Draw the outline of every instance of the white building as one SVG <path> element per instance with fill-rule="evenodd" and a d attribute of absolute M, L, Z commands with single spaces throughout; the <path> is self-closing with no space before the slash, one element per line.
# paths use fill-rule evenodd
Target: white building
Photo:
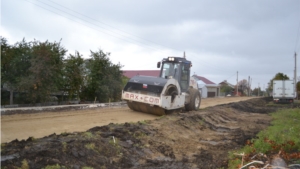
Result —
<path fill-rule="evenodd" d="M 212 97 L 216 97 L 220 96 L 220 85 L 216 84 L 213 82 L 209 80 L 204 77 L 195 75 L 192 76 L 196 79 L 197 79 L 198 86 L 200 91 L 201 91 L 202 97 L 203 98 Z"/>
<path fill-rule="evenodd" d="M 204 83 L 203 85 L 201 82 L 197 81 L 199 90 L 201 94 L 202 99 L 203 98 L 207 98 L 207 88 Z"/>

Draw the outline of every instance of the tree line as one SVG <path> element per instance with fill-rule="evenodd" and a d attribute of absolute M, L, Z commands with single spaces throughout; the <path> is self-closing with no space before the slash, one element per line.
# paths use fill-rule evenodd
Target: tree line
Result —
<path fill-rule="evenodd" d="M 47 41 L 43 42 L 36 40 L 28 42 L 24 39 L 12 45 L 8 43 L 7 38 L 1 37 L 1 104 L 29 104 L 42 103 L 53 100 L 53 98 L 57 98 L 61 101 L 76 99 L 83 101 L 97 101 L 101 102 L 116 101 L 120 100 L 124 79 L 121 69 L 121 63 L 115 64 L 109 59 L 110 53 L 106 53 L 101 50 L 91 51 L 89 57 L 86 59 L 77 51 L 73 54 L 66 55 L 67 49 L 62 46 L 61 41 L 56 42 L 51 42 Z"/>
<path fill-rule="evenodd" d="M 265 89 L 260 88 L 262 87 L 257 87 L 252 90 L 250 87 L 251 86 L 247 80 L 245 79 L 242 80 L 238 82 L 238 89 L 242 96 L 247 96 L 250 92 L 251 94 L 249 95 L 262 96 L 270 96 L 272 91 L 273 91 L 273 81 L 276 80 L 287 80 L 291 79 L 285 74 L 280 72 L 276 74 L 275 75 L 270 81 Z M 225 93 L 227 96 L 227 94 L 231 94 L 236 90 L 236 86 L 233 88 L 227 85 L 222 85 L 221 88 L 221 92 Z M 300 81 L 298 80 L 296 84 L 296 87 L 297 93 L 300 97 Z"/>

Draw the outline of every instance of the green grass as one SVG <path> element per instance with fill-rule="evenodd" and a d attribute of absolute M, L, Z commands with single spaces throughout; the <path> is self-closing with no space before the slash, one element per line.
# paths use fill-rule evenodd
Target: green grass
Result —
<path fill-rule="evenodd" d="M 292 159 L 297 160 L 300 159 L 294 159 L 292 153 L 296 152 L 300 152 L 300 109 L 285 109 L 271 114 L 272 118 L 271 125 L 266 129 L 262 131 L 257 134 L 257 138 L 253 139 L 244 147 L 240 150 L 234 152 L 230 152 L 229 159 L 230 159 L 229 164 L 229 168 L 236 168 L 241 158 L 242 157 L 234 155 L 234 153 L 245 153 L 246 161 L 247 163 L 247 157 L 254 155 L 258 153 L 263 153 L 267 155 L 277 154 L 280 150 L 284 159 L 288 161 Z"/>
<path fill-rule="evenodd" d="M 114 147 L 117 154 L 119 155 L 121 152 L 122 148 L 119 144 L 119 138 L 118 140 L 115 136 L 115 140 L 111 139 L 110 141 L 109 139 L 109 144 L 113 146 Z"/>
<path fill-rule="evenodd" d="M 64 153 L 67 149 L 67 143 L 66 142 L 62 142 L 63 150 Z"/>
<path fill-rule="evenodd" d="M 93 134 L 90 132 L 85 132 L 83 133 L 84 137 L 89 138 L 93 138 Z"/>
<path fill-rule="evenodd" d="M 147 136 L 146 133 L 145 133 L 141 131 L 136 131 L 138 132 L 134 132 L 133 137 L 134 137 L 138 139 L 139 139 L 143 138 Z"/>
<path fill-rule="evenodd" d="M 63 136 L 67 136 L 69 133 L 65 131 L 60 134 Z"/>
<path fill-rule="evenodd" d="M 85 147 L 86 148 L 92 150 L 96 149 L 95 148 L 95 144 L 93 143 L 88 143 L 90 144 L 86 144 Z"/>
<path fill-rule="evenodd" d="M 200 125 L 204 125 L 205 124 L 205 120 L 203 119 L 202 118 L 199 122 Z"/>
<path fill-rule="evenodd" d="M 28 163 L 26 159 L 25 158 L 22 162 L 22 164 L 21 169 L 29 169 L 29 167 Z"/>
<path fill-rule="evenodd" d="M 55 165 L 48 165 L 44 168 L 42 169 L 60 169 L 64 167 L 62 167 L 58 164 Z"/>
<path fill-rule="evenodd" d="M 292 149 L 295 150 L 300 151 L 300 116 L 300 109 L 292 109 L 288 110 L 282 110 L 278 112 L 272 114 L 273 122 L 272 120 L 271 126 L 269 126 L 267 130 L 261 131 L 258 135 L 259 139 L 253 140 L 254 144 L 254 147 L 256 147 L 257 151 L 262 151 L 260 152 L 265 153 L 274 149 L 276 150 L 276 146 L 275 148 L 274 145 L 278 146 L 277 149 L 278 151 L 278 148 L 282 148 L 283 150 L 288 151 Z M 264 148 L 264 147 L 268 147 L 269 148 Z"/>
<path fill-rule="evenodd" d="M 160 116 L 157 118 L 160 119 L 167 117 L 164 115 Z"/>
<path fill-rule="evenodd" d="M 1 151 L 0 152 L 4 151 L 4 149 L 6 145 L 6 143 L 1 143 L 1 150 L 0 148 Z"/>
<path fill-rule="evenodd" d="M 38 140 L 34 137 L 30 136 L 27 140 L 35 141 Z"/>
<path fill-rule="evenodd" d="M 86 167 L 82 167 L 82 169 L 95 169 L 92 167 L 88 167 L 84 166 Z"/>
<path fill-rule="evenodd" d="M 144 120 L 138 122 L 141 124 L 146 124 L 148 123 Z"/>
<path fill-rule="evenodd" d="M 286 107 L 291 105 L 291 103 L 284 103 L 286 104 L 280 103 L 269 102 L 265 105 L 268 107 L 273 107 L 282 108 L 286 108 Z"/>

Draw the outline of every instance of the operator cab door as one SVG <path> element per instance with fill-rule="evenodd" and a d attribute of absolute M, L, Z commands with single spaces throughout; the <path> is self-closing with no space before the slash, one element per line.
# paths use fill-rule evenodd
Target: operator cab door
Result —
<path fill-rule="evenodd" d="M 181 90 L 182 92 L 186 92 L 187 91 L 189 87 L 190 73 L 190 63 L 182 63 L 180 75 L 180 78 L 179 83 L 181 87 Z"/>
<path fill-rule="evenodd" d="M 185 92 L 188 90 L 190 77 L 190 66 L 191 64 L 189 62 L 185 63 L 167 62 L 163 62 L 162 69 L 161 67 L 160 77 L 168 79 L 169 78 L 175 78 L 178 82 L 181 88 L 182 93 L 183 92 Z"/>
<path fill-rule="evenodd" d="M 180 69 L 180 63 L 170 62 L 163 62 L 163 65 L 161 69 L 160 76 L 160 77 L 168 79 L 169 78 L 174 78 L 179 81 Z"/>

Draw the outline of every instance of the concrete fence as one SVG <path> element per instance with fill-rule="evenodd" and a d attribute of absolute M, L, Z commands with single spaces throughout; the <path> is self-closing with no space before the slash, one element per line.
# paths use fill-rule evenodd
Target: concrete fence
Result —
<path fill-rule="evenodd" d="M 125 101 L 121 101 L 121 102 L 102 103 L 98 103 L 82 104 L 77 104 L 59 105 L 50 105 L 46 106 L 46 105 L 41 106 L 37 106 L 37 104 L 34 106 L 21 107 L 17 107 L 17 105 L 9 107 L 1 107 L 1 115 L 15 114 L 24 113 L 32 113 L 41 112 L 52 111 L 56 111 L 71 110 L 69 109 L 76 110 L 92 108 L 99 108 L 114 107 L 123 106 L 127 104 Z"/>
<path fill-rule="evenodd" d="M 82 102 L 78 101 L 63 101 L 57 102 L 59 101 L 54 101 L 52 102 L 48 102 L 32 104 L 21 104 L 5 105 L 1 105 L 1 108 L 9 108 L 26 107 L 37 107 L 48 106 L 61 105 L 65 105 L 82 104 L 98 104 L 101 102 L 97 101 L 96 102 L 92 101 L 86 101 Z"/>

